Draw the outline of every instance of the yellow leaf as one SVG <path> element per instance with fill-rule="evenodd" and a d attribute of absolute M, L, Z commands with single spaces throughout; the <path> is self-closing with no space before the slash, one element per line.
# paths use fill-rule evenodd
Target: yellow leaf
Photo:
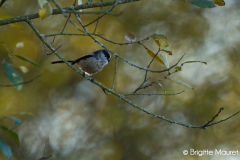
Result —
<path fill-rule="evenodd" d="M 40 6 L 43 8 L 41 9 L 40 9 L 38 13 L 40 18 L 43 20 L 45 18 L 51 15 L 52 13 L 52 9 L 49 3 L 48 2 L 42 5 L 44 6 Z"/>
<path fill-rule="evenodd" d="M 213 0 L 216 5 L 220 6 L 224 6 L 225 4 L 224 0 Z"/>
<path fill-rule="evenodd" d="M 9 23 L 10 27 L 21 29 L 23 30 L 23 27 L 18 23 L 11 23 L 10 25 Z M 0 15 L 0 21 L 1 19 L 5 19 L 12 18 L 10 16 L 6 15 Z"/>
<path fill-rule="evenodd" d="M 168 54 L 168 55 L 172 55 L 172 51 L 168 51 L 168 50 L 161 49 L 161 51 L 162 51 Z"/>
<path fill-rule="evenodd" d="M 168 47 L 169 46 L 168 41 L 166 36 L 160 34 L 156 34 L 152 36 L 152 37 L 157 45 L 160 47 Z"/>
<path fill-rule="evenodd" d="M 38 13 L 40 18 L 43 20 L 45 18 L 49 16 L 46 10 L 44 9 L 40 9 Z"/>
<path fill-rule="evenodd" d="M 149 49 L 145 46 L 144 47 L 147 52 L 152 58 L 155 57 L 154 60 L 155 60 L 160 63 L 164 65 L 165 65 L 163 61 L 157 56 L 155 56 L 155 54 Z"/>

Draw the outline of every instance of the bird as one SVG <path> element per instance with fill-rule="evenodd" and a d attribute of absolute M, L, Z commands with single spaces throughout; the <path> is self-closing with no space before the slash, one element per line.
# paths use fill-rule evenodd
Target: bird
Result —
<path fill-rule="evenodd" d="M 106 65 L 110 62 L 111 56 L 109 52 L 107 50 L 103 49 L 104 50 L 98 50 L 94 52 L 87 54 L 75 60 L 68 60 L 68 62 L 72 64 L 72 65 L 77 64 L 81 70 L 85 72 L 86 74 L 90 76 L 97 73 L 101 71 L 105 65 Z M 53 64 L 64 63 L 63 61 L 54 61 L 50 63 Z"/>

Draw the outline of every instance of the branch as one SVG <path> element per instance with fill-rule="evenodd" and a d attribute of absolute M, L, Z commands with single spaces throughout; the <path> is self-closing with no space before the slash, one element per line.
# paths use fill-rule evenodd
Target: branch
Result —
<path fill-rule="evenodd" d="M 226 118 L 218 121 L 214 123 L 208 124 L 210 123 L 208 123 L 204 125 L 202 125 L 202 128 L 206 129 L 207 127 L 215 125 L 225 121 L 235 116 L 240 113 L 240 111 L 237 112 Z M 219 112 L 214 116 L 212 120 L 209 121 L 212 122 L 220 113 L 223 109 L 224 108 L 220 108 Z"/>
<path fill-rule="evenodd" d="M 73 9 L 76 10 L 92 8 L 105 7 L 114 5 L 116 1 L 111 1 L 113 2 L 103 2 L 91 3 L 87 3 L 73 7 L 73 6 L 68 7 L 64 8 L 62 9 L 64 10 L 58 9 L 53 9 L 53 11 L 52 15 L 55 15 L 63 13 L 62 11 L 64 11 L 66 13 L 71 13 Z M 35 14 L 31 14 L 23 16 L 18 16 L 6 19 L 0 20 L 0 26 L 3 25 L 5 25 L 17 22 L 22 22 L 27 20 L 39 18 L 39 14 L 37 13 L 33 13 Z M 121 0 L 120 2 L 119 0 L 117 4 L 132 3 L 130 2 L 140 1 L 138 0 Z"/>
<path fill-rule="evenodd" d="M 213 122 L 216 117 L 224 110 L 223 106 L 222 108 L 220 108 L 217 114 L 213 117 L 211 117 L 213 118 L 201 127 L 206 128 L 206 126 L 207 126 L 212 122 Z"/>
<path fill-rule="evenodd" d="M 72 69 L 79 74 L 85 77 L 85 79 L 89 81 L 103 89 L 104 91 L 116 96 L 117 97 L 121 99 L 133 107 L 143 112 L 156 118 L 162 119 L 163 120 L 167 122 L 179 125 L 190 128 L 199 129 L 206 129 L 202 127 L 204 126 L 200 126 L 187 124 L 169 119 L 164 117 L 165 116 L 158 115 L 150 112 L 144 108 L 140 107 L 136 104 L 126 98 L 125 97 L 123 94 L 116 93 L 116 92 L 108 88 L 96 80 L 89 76 L 84 74 L 84 72 L 78 69 L 77 69 L 69 63 L 62 57 L 60 55 L 51 45 L 44 40 L 44 38 L 34 26 L 31 20 L 27 20 L 27 22 L 33 30 L 35 33 L 44 44 L 45 45 L 54 53 Z M 238 111 L 238 112 L 232 115 L 227 118 L 211 124 L 206 125 L 208 126 L 211 126 L 222 122 L 225 121 L 238 114 L 240 111 Z M 175 65 L 177 65 L 183 57 L 185 55 L 183 55 Z M 212 122 L 211 119 L 210 122 Z"/>

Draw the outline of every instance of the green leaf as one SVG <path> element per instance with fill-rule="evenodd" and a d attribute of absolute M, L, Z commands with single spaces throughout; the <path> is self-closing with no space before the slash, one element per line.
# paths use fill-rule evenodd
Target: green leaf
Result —
<path fill-rule="evenodd" d="M 18 58 L 31 64 L 37 68 L 39 69 L 42 67 L 40 65 L 33 61 L 25 57 L 17 55 L 11 55 L 14 56 Z"/>
<path fill-rule="evenodd" d="M 168 77 L 168 79 L 173 81 L 174 82 L 186 87 L 194 90 L 194 88 L 185 82 L 184 82 L 180 80 Z"/>
<path fill-rule="evenodd" d="M 23 84 L 23 80 L 21 76 L 11 65 L 12 64 L 10 64 L 5 61 L 3 62 L 4 68 L 4 70 L 5 74 L 9 80 L 10 80 L 12 84 L 14 84 L 17 89 L 17 90 L 21 90 L 21 89 L 23 85 L 22 82 Z"/>
<path fill-rule="evenodd" d="M 216 7 L 216 5 L 213 1 L 209 0 L 190 0 L 190 3 L 201 8 L 212 8 Z"/>
<path fill-rule="evenodd" d="M 10 129 L 4 126 L 0 126 L 1 129 L 6 132 L 9 137 L 13 140 L 14 140 L 17 145 L 20 145 L 20 142 L 18 134 Z"/>
<path fill-rule="evenodd" d="M 154 34 L 152 37 L 157 45 L 161 48 L 164 47 L 168 47 L 169 46 L 168 42 L 167 37 L 161 34 Z"/>
<path fill-rule="evenodd" d="M 4 142 L 0 140 L 0 149 L 4 155 L 5 157 L 10 158 L 12 155 L 11 147 L 7 144 Z"/>

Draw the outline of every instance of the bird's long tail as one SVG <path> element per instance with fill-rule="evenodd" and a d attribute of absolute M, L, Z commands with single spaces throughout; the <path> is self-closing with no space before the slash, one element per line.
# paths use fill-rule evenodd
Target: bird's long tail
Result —
<path fill-rule="evenodd" d="M 64 63 L 63 61 L 54 61 L 52 62 L 51 63 L 51 64 Z M 68 61 L 69 63 L 74 64 L 75 64 L 75 61 Z"/>

